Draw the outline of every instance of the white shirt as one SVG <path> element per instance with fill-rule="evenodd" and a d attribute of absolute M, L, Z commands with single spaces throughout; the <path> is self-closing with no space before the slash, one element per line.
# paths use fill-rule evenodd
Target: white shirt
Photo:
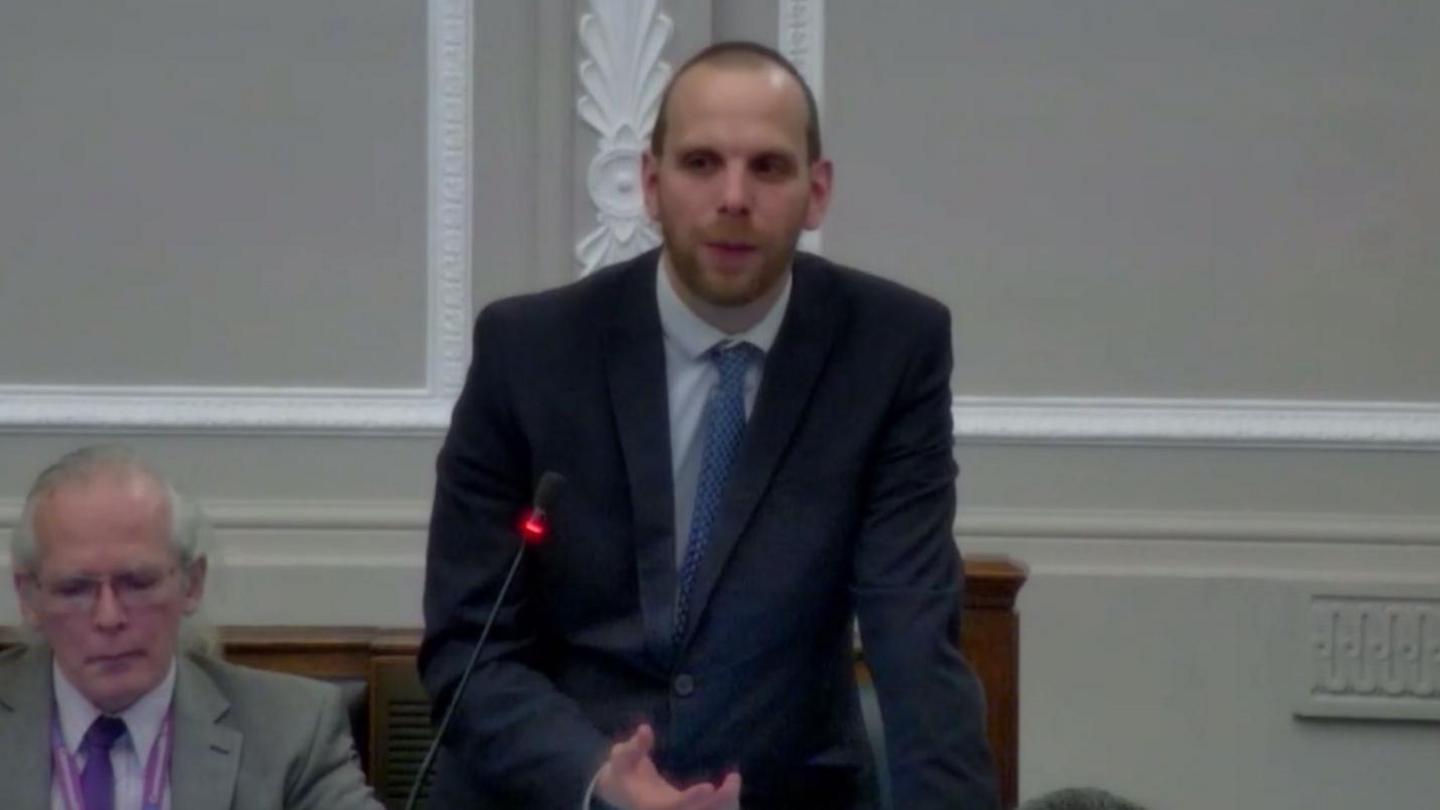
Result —
<path fill-rule="evenodd" d="M 172 661 L 168 672 L 160 684 L 118 715 L 126 725 L 126 732 L 115 741 L 110 753 L 116 788 L 114 810 L 143 810 L 144 772 L 145 762 L 158 735 L 165 716 L 172 703 L 176 674 L 176 664 Z M 66 677 L 57 664 L 52 663 L 55 704 L 65 747 L 79 770 L 84 768 L 86 758 L 78 752 L 84 736 L 92 724 L 103 712 L 92 704 Z M 61 770 L 52 768 L 51 807 L 55 810 L 68 810 L 60 791 Z M 162 808 L 168 810 L 170 803 L 170 788 L 168 780 L 163 791 Z"/>
<path fill-rule="evenodd" d="M 703 450 L 700 434 L 700 424 L 705 405 L 718 382 L 719 373 L 705 353 L 720 343 L 750 343 L 767 356 L 775 341 L 787 311 L 792 283 L 789 271 L 784 276 L 780 293 L 765 316 L 750 329 L 734 334 L 725 333 L 699 317 L 681 299 L 673 286 L 662 254 L 656 276 L 656 292 L 665 350 L 673 487 L 675 509 L 676 567 L 684 560 Z M 762 362 L 750 365 L 745 375 L 745 407 L 747 418 L 752 411 L 763 376 Z"/>

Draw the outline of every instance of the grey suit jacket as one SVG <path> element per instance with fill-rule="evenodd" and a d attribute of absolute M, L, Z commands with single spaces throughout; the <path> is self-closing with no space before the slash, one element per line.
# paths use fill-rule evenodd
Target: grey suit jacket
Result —
<path fill-rule="evenodd" d="M 232 665 L 214 659 L 182 656 L 178 665 L 175 696 L 175 739 L 171 776 L 171 807 L 177 810 L 380 810 L 359 767 L 338 690 L 319 682 Z M 0 805 L 18 810 L 42 810 L 50 806 L 51 774 L 49 727 L 53 699 L 51 653 L 47 647 L 17 647 L 0 655 Z"/>

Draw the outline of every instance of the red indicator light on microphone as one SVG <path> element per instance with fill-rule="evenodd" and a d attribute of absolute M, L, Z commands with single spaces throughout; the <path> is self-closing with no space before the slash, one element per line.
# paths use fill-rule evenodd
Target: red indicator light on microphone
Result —
<path fill-rule="evenodd" d="M 520 525 L 520 533 L 525 543 L 533 545 L 542 541 L 548 532 L 548 525 L 541 514 L 532 511 L 522 521 Z"/>

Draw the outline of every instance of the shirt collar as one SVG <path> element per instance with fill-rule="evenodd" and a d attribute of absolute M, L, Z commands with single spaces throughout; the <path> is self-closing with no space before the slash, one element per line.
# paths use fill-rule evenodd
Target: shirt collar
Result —
<path fill-rule="evenodd" d="M 750 329 L 734 334 L 725 333 L 702 319 L 683 302 L 674 288 L 666 268 L 666 259 L 662 250 L 658 260 L 656 276 L 657 301 L 663 334 L 690 360 L 697 360 L 718 343 L 727 342 L 731 343 L 748 342 L 767 354 L 775 341 L 787 310 L 792 288 L 792 275 L 788 268 L 784 275 L 780 294 L 764 317 Z"/>
<path fill-rule="evenodd" d="M 143 761 L 153 745 L 172 702 L 177 669 L 174 659 L 160 684 L 117 715 L 124 721 L 134 749 Z M 83 737 L 95 720 L 102 714 L 68 679 L 52 659 L 54 693 L 62 733 L 66 748 L 73 755 L 78 754 Z"/>

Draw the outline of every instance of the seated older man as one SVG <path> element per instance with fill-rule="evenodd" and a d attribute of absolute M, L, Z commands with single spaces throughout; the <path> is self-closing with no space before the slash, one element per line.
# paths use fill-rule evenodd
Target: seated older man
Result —
<path fill-rule="evenodd" d="M 12 544 L 14 580 L 24 618 L 40 639 L 0 655 L 0 807 L 79 810 L 270 810 L 292 808 L 379 810 L 359 767 L 337 689 L 322 683 L 235 666 L 189 650 L 181 640 L 183 620 L 202 603 L 207 565 L 200 515 L 159 474 L 123 447 L 90 447 L 69 454 L 39 476 L 26 501 Z"/>

